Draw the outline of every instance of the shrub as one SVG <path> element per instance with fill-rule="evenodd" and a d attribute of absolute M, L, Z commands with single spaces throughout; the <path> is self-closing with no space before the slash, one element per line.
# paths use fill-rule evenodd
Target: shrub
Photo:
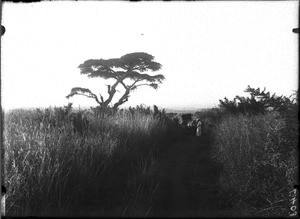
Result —
<path fill-rule="evenodd" d="M 274 95 L 276 94 L 270 95 L 270 92 L 265 92 L 266 88 L 260 92 L 260 88 L 252 88 L 248 85 L 247 89 L 244 91 L 250 94 L 250 98 L 246 97 L 237 96 L 230 102 L 225 96 L 224 101 L 220 100 L 220 107 L 229 112 L 233 114 L 255 114 L 255 115 L 259 114 L 263 114 L 269 110 L 273 110 L 283 112 L 287 110 L 296 105 L 296 99 L 291 99 L 292 95 L 290 97 L 280 96 Z"/>

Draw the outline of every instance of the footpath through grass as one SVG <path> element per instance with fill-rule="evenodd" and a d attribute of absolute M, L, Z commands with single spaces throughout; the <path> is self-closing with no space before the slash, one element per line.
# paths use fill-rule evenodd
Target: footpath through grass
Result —
<path fill-rule="evenodd" d="M 215 216 L 219 217 L 264 216 L 287 216 L 294 212 L 290 208 L 297 205 L 298 194 L 291 197 L 293 185 L 298 183 L 297 178 L 298 169 L 297 152 L 299 124 L 296 110 L 276 111 L 258 115 L 234 115 L 213 110 L 198 114 L 204 121 L 204 136 L 197 138 L 193 136 L 183 136 L 183 127 L 166 116 L 165 112 L 143 107 L 132 108 L 116 112 L 86 112 L 73 110 L 69 106 L 64 108 L 37 110 L 14 110 L 3 115 L 4 123 L 3 142 L 5 154 L 2 164 L 7 191 L 6 210 L 7 216 L 90 216 L 103 217 L 107 216 L 120 217 L 200 217 Z"/>
<path fill-rule="evenodd" d="M 165 189 L 163 193 L 159 195 L 163 198 L 157 204 L 153 210 L 151 216 L 156 217 L 227 217 L 231 216 L 230 206 L 225 206 L 226 200 L 220 196 L 219 180 L 221 168 L 219 164 L 215 163 L 211 158 L 211 145 L 207 136 L 199 138 L 192 136 L 188 136 L 185 141 L 176 142 L 167 149 L 159 158 L 160 162 L 159 170 L 160 176 L 163 180 Z"/>
<path fill-rule="evenodd" d="M 261 115 L 237 115 L 225 114 L 221 116 L 210 112 L 206 113 L 207 126 L 211 127 L 204 138 L 200 140 L 190 136 L 189 139 L 172 144 L 165 153 L 160 156 L 160 175 L 163 180 L 165 191 L 162 195 L 162 200 L 153 212 L 153 216 L 180 217 L 250 217 L 267 216 L 285 217 L 296 214 L 299 195 L 293 186 L 298 184 L 298 176 L 297 151 L 299 125 L 295 111 L 286 111 L 282 113 L 274 111 Z"/>

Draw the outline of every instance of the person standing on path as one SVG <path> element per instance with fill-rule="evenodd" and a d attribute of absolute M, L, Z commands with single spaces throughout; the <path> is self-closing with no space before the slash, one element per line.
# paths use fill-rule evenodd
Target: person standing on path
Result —
<path fill-rule="evenodd" d="M 199 117 L 197 120 L 196 118 L 196 128 L 197 126 L 196 133 L 197 138 L 198 137 L 202 136 L 202 130 L 203 132 L 202 127 L 203 123 L 201 121 Z"/>
<path fill-rule="evenodd" d="M 197 138 L 198 137 L 202 136 L 203 132 L 203 121 L 202 123 L 200 118 L 196 118 L 198 119 L 191 120 L 191 121 L 187 123 L 186 127 L 191 131 L 192 131 L 193 135 L 196 134 Z"/>

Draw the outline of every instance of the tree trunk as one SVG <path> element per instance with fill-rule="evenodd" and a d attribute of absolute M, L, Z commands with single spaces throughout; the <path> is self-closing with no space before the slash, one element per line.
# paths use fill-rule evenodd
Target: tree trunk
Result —
<path fill-rule="evenodd" d="M 129 93 L 130 93 L 130 89 L 126 89 L 125 93 L 123 95 L 119 100 L 119 101 L 114 104 L 113 108 L 115 109 L 119 107 L 121 105 L 128 101 Z"/>
<path fill-rule="evenodd" d="M 124 75 L 124 76 L 118 79 L 117 80 L 113 86 L 112 87 L 108 86 L 108 92 L 109 96 L 107 100 L 104 102 L 104 106 L 107 107 L 111 102 L 116 92 L 116 88 L 118 84 L 123 82 L 123 81 L 127 76 L 127 74 Z M 124 95 L 120 98 L 122 99 Z M 116 105 L 118 103 L 114 104 Z M 123 103 L 119 104 L 120 105 Z M 114 107 L 115 109 L 115 105 Z M 129 92 L 128 93 L 129 95 Z"/>

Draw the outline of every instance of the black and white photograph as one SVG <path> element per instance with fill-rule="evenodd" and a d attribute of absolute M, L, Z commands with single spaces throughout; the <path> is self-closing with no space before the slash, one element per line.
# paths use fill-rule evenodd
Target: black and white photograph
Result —
<path fill-rule="evenodd" d="M 299 217 L 299 141 L 299 86 L 299 1 L 159 1 L 77 1 L 1 2 L 1 217 L 85 217 L 174 218 Z"/>

